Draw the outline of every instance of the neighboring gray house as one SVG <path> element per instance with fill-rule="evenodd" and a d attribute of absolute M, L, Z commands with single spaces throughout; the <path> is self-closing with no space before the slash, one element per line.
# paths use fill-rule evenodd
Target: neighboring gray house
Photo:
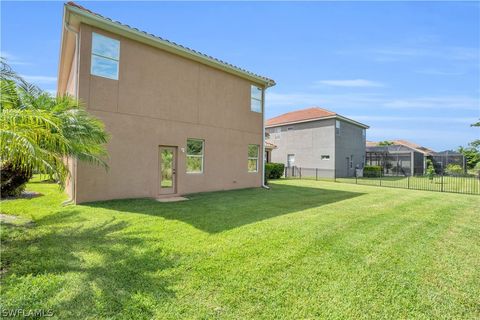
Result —
<path fill-rule="evenodd" d="M 365 161 L 365 139 L 368 126 L 330 111 L 316 107 L 310 108 L 287 113 L 268 120 L 266 124 L 266 131 L 270 137 L 269 141 L 277 147 L 271 151 L 271 162 L 283 163 L 288 167 L 300 167 L 313 173 L 312 169 L 319 169 L 314 172 L 322 177 L 346 177 L 355 175 L 355 168 L 363 168 Z"/>

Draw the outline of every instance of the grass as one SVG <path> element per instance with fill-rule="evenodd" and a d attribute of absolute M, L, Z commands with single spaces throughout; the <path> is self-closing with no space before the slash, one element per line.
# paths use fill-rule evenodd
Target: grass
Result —
<path fill-rule="evenodd" d="M 429 192 L 301 180 L 285 180 L 272 183 L 272 190 L 253 189 L 192 195 L 190 202 L 162 203 L 147 199 L 110 201 L 74 206 L 61 206 L 66 197 L 53 184 L 31 183 L 28 189 L 44 193 L 42 197 L 1 202 L 1 211 L 32 222 L 22 225 L 2 225 L 2 258 L 1 299 L 2 309 L 52 309 L 57 319 L 176 319 L 180 318 L 257 319 L 299 319 L 304 318 L 355 319 L 478 319 L 480 315 L 480 204 L 478 196 Z"/>

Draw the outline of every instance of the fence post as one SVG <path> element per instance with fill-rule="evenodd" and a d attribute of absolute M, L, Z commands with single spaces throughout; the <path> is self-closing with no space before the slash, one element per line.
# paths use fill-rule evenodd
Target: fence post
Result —
<path fill-rule="evenodd" d="M 409 181 L 410 176 L 407 176 L 407 189 L 410 189 L 410 179 Z"/>
<path fill-rule="evenodd" d="M 318 181 L 318 168 L 315 169 L 316 173 L 316 181 Z"/>
<path fill-rule="evenodd" d="M 380 174 L 380 186 L 382 186 L 382 174 Z"/>
<path fill-rule="evenodd" d="M 299 178 L 302 179 L 301 167 L 300 169 L 299 167 Z"/>
<path fill-rule="evenodd" d="M 358 179 L 357 174 L 355 174 L 355 178 L 356 184 L 358 184 L 358 180 L 356 179 Z"/>
<path fill-rule="evenodd" d="M 441 180 L 441 192 L 444 192 L 444 174 L 442 171 Z"/>

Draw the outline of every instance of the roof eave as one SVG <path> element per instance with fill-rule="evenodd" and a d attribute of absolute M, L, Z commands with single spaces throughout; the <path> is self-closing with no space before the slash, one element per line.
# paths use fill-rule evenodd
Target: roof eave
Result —
<path fill-rule="evenodd" d="M 164 50 L 170 52 L 188 59 L 193 60 L 212 67 L 238 76 L 263 86 L 266 88 L 274 86 L 276 84 L 274 80 L 263 78 L 242 70 L 234 66 L 229 65 L 195 52 L 166 41 L 154 36 L 107 19 L 73 6 L 66 4 L 66 9 L 69 13 L 73 13 L 79 17 L 79 23 L 83 23 L 97 27 L 126 37 Z"/>
<path fill-rule="evenodd" d="M 286 122 L 270 125 L 265 125 L 266 128 L 269 128 L 282 126 L 295 124 L 302 123 L 317 121 L 322 120 L 335 119 L 339 119 L 350 123 L 366 129 L 370 128 L 369 126 L 356 121 L 339 115 L 333 115 L 331 116 L 323 117 L 308 119 L 303 120 Z"/>

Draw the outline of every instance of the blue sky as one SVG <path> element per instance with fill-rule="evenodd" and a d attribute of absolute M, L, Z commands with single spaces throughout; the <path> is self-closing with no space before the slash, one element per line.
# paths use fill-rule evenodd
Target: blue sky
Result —
<path fill-rule="evenodd" d="M 266 104 L 268 117 L 314 105 L 328 109 L 370 125 L 367 135 L 368 140 L 407 139 L 437 150 L 456 148 L 480 136 L 480 130 L 468 126 L 480 117 L 480 4 L 476 2 L 280 2 L 176 2 L 90 2 L 80 1 L 79 4 L 103 15 L 179 43 L 276 80 L 278 85 L 268 90 Z M 1 1 L 1 53 L 19 73 L 46 90 L 55 91 L 61 27 L 62 2 L 9 2 Z"/>

